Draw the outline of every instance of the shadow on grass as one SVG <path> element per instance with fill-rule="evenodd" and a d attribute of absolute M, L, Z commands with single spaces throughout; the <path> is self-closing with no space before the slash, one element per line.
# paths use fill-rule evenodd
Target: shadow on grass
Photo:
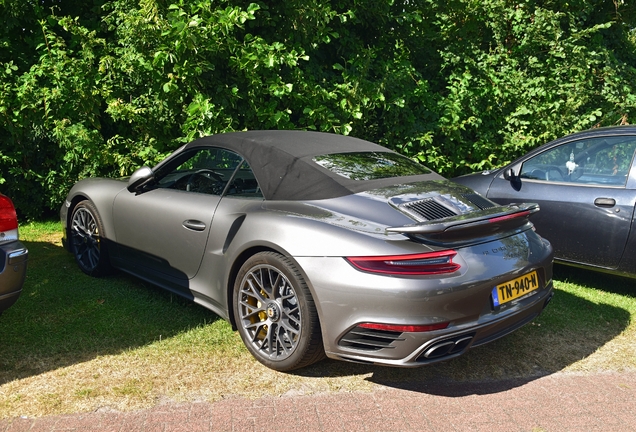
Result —
<path fill-rule="evenodd" d="M 629 324 L 631 319 L 629 311 L 607 304 L 593 302 L 558 288 L 560 284 L 571 283 L 591 289 L 633 297 L 636 293 L 636 281 L 572 268 L 555 267 L 556 294 L 549 306 L 534 322 L 505 337 L 487 345 L 476 348 L 453 360 L 412 369 L 392 368 L 339 362 L 330 360 L 297 372 L 301 375 L 314 377 L 333 376 L 368 375 L 365 379 L 384 386 L 448 397 L 459 397 L 474 394 L 487 394 L 505 391 L 525 384 L 536 379 L 559 371 L 591 355 L 622 332 Z"/>
<path fill-rule="evenodd" d="M 220 319 L 213 313 L 191 302 L 122 274 L 102 279 L 88 277 L 78 269 L 72 256 L 59 246 L 43 242 L 25 242 L 31 251 L 27 279 L 21 299 L 0 318 L 0 385 L 55 369 L 87 361 L 99 356 L 116 354 L 174 336 Z M 296 372 L 299 377 L 356 377 L 384 386 L 451 397 L 501 392 L 558 371 L 590 355 L 620 333 L 630 324 L 629 311 L 601 302 L 594 302 L 558 288 L 556 296 L 544 313 L 532 323 L 502 339 L 470 351 L 460 358 L 415 369 L 401 369 L 340 362 L 327 360 Z M 581 286 L 627 296 L 636 295 L 635 281 L 569 268 L 556 267 L 557 288 L 567 281 Z"/>
<path fill-rule="evenodd" d="M 567 282 L 615 294 L 636 298 L 636 278 L 631 278 L 618 276 L 611 274 L 603 273 L 561 264 L 555 264 L 553 276 L 555 280 Z"/>
<path fill-rule="evenodd" d="M 0 384 L 89 360 L 98 356 L 115 354 L 173 336 L 188 330 L 220 319 L 217 315 L 193 303 L 161 289 L 120 273 L 113 276 L 99 279 L 86 276 L 78 268 L 72 256 L 59 246 L 43 242 L 24 242 L 29 250 L 29 260 L 25 285 L 19 300 L 0 317 Z"/>

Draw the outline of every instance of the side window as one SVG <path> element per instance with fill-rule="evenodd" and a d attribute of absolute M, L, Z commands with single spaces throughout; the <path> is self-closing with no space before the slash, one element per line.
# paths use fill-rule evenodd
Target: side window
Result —
<path fill-rule="evenodd" d="M 524 162 L 520 174 L 520 178 L 549 182 L 563 182 L 594 185 L 625 186 L 636 148 L 636 137 L 628 136 L 619 136 L 575 141 L 552 148 Z"/>
<path fill-rule="evenodd" d="M 633 152 L 636 145 L 636 140 L 626 145 L 621 145 L 617 144 L 603 149 L 591 157 L 587 157 L 584 165 L 585 171 L 589 174 L 595 174 L 600 175 L 626 177 L 630 168 Z"/>
<path fill-rule="evenodd" d="M 222 194 L 229 180 L 238 166 L 242 161 L 242 157 L 228 150 L 216 148 L 200 148 L 185 152 L 168 167 L 166 167 L 165 174 L 160 175 L 157 186 L 161 188 L 166 188 L 198 193 L 218 195 Z"/>
<path fill-rule="evenodd" d="M 254 198 L 262 198 L 263 196 L 260 188 L 254 175 L 252 170 L 247 163 L 244 160 L 236 172 L 226 192 L 227 196 Z"/>

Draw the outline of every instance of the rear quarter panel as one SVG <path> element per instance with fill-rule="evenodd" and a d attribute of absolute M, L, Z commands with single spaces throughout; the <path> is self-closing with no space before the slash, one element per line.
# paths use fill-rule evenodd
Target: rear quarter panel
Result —
<path fill-rule="evenodd" d="M 357 230 L 335 224 L 332 219 L 316 217 L 316 209 L 302 203 L 291 204 L 287 203 L 278 207 L 260 200 L 249 200 L 226 197 L 221 202 L 214 217 L 206 251 L 199 272 L 191 282 L 191 290 L 195 291 L 195 297 L 201 293 L 201 302 L 209 302 L 217 308 L 223 308 L 225 315 L 229 316 L 229 300 L 234 276 L 244 261 L 250 256 L 262 250 L 272 250 L 294 259 L 301 257 L 334 257 L 391 254 L 415 253 L 432 250 L 429 248 L 409 241 L 401 234 L 386 235 L 383 230 L 375 231 L 381 227 L 372 225 L 358 226 Z"/>

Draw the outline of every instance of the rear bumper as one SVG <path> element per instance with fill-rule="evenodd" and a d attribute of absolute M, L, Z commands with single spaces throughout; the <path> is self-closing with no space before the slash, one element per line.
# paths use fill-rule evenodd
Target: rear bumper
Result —
<path fill-rule="evenodd" d="M 6 244 L 0 245 L 0 314 L 14 304 L 20 296 L 26 275 L 26 271 L 28 256 L 28 251 L 21 242 L 17 241 Z"/>
<path fill-rule="evenodd" d="M 474 323 L 460 330 L 438 332 L 444 334 L 428 339 L 431 335 L 422 335 L 422 333 L 403 333 L 398 337 L 402 341 L 392 343 L 393 347 L 408 354 L 400 358 L 378 358 L 374 355 L 367 356 L 363 355 L 343 353 L 341 349 L 336 352 L 328 352 L 326 356 L 336 359 L 355 362 L 378 364 L 403 367 L 417 367 L 448 360 L 460 356 L 470 349 L 494 341 L 511 333 L 538 317 L 549 302 L 553 295 L 552 280 L 548 286 L 532 299 L 532 305 L 525 305 L 524 308 L 500 318 L 481 325 Z M 404 347 L 399 347 L 400 343 L 404 343 Z"/>
<path fill-rule="evenodd" d="M 461 249 L 453 261 L 462 266 L 456 273 L 423 277 L 389 277 L 357 271 L 342 258 L 295 257 L 306 274 L 319 313 L 325 351 L 328 357 L 342 360 L 402 367 L 416 367 L 460 356 L 469 349 L 503 337 L 538 317 L 553 295 L 552 268 L 553 253 L 549 243 L 529 230 L 509 238 Z M 501 306 L 495 305 L 492 295 L 493 288 L 536 271 L 538 282 L 535 290 Z M 446 328 L 428 331 L 390 331 L 371 328 L 366 323 L 399 326 L 426 326 L 447 322 Z"/>

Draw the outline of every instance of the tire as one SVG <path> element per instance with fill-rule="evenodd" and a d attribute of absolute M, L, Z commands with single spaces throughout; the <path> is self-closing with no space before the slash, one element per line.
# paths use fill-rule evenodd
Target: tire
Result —
<path fill-rule="evenodd" d="M 233 297 L 234 316 L 239 333 L 248 350 L 261 364 L 278 371 L 285 372 L 304 367 L 323 359 L 325 356 L 317 311 L 309 289 L 296 265 L 288 258 L 274 252 L 260 252 L 251 257 L 241 266 L 234 284 Z"/>
<path fill-rule="evenodd" d="M 80 269 L 89 276 L 98 277 L 110 273 L 111 269 L 109 258 L 107 253 L 105 240 L 102 236 L 104 232 L 102 221 L 97 210 L 92 202 L 88 200 L 84 200 L 77 204 L 72 213 L 69 232 L 71 250 Z"/>

